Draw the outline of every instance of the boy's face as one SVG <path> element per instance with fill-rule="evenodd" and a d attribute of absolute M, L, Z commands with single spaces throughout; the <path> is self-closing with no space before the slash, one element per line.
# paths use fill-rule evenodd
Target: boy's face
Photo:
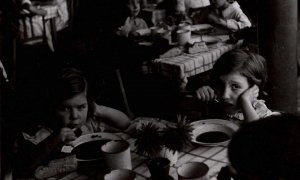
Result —
<path fill-rule="evenodd" d="M 222 9 L 222 8 L 227 6 L 229 4 L 227 0 L 210 0 L 211 5 L 216 8 L 218 9 Z"/>
<path fill-rule="evenodd" d="M 218 91 L 217 91 L 219 99 L 220 97 L 223 104 L 225 112 L 230 113 L 234 113 L 238 110 L 240 110 L 240 107 L 238 103 L 239 96 L 250 87 L 250 85 L 247 78 L 239 73 L 237 72 L 233 72 L 228 74 L 220 76 L 221 85 Z"/>
<path fill-rule="evenodd" d="M 127 5 L 130 11 L 132 17 L 133 16 L 137 16 L 139 14 L 140 10 L 140 1 L 138 0 L 129 0 Z"/>
<path fill-rule="evenodd" d="M 88 113 L 88 103 L 87 99 L 86 94 L 85 92 L 78 94 L 75 96 L 62 102 L 56 109 L 56 114 L 60 121 L 63 125 L 64 127 L 68 127 L 72 129 L 81 127 L 86 121 Z"/>

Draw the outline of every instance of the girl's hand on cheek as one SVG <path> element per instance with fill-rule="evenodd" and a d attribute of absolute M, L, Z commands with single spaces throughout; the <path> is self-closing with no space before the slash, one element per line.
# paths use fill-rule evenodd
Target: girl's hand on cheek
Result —
<path fill-rule="evenodd" d="M 248 89 L 241 94 L 240 99 L 242 101 L 248 101 L 252 103 L 255 99 L 256 100 L 259 94 L 259 89 L 257 85 L 254 85 Z"/>
<path fill-rule="evenodd" d="M 66 128 L 62 128 L 60 131 L 60 137 L 62 142 L 64 142 L 64 143 L 69 145 L 72 141 L 76 139 L 76 136 L 73 130 L 69 128 L 65 127 Z"/>

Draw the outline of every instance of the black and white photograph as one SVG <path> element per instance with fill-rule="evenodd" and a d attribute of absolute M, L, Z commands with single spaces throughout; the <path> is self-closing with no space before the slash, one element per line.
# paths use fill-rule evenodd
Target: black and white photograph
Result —
<path fill-rule="evenodd" d="M 7 180 L 279 180 L 300 180 L 300 17 L 298 0 L 0 0 L 0 179 Z"/>

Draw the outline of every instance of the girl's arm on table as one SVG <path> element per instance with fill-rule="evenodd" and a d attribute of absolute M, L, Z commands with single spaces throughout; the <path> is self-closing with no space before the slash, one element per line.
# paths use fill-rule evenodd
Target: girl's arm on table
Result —
<path fill-rule="evenodd" d="M 97 117 L 103 118 L 105 122 L 106 123 L 116 128 L 121 129 L 125 129 L 129 126 L 130 122 L 130 121 L 127 115 L 120 111 L 119 110 L 104 106 L 94 103 L 94 109 L 95 107 L 94 115 Z"/>
<path fill-rule="evenodd" d="M 227 25 L 227 28 L 233 30 L 238 30 L 243 29 L 247 27 L 251 27 L 251 23 L 247 16 L 242 12 L 240 12 L 235 15 L 236 17 L 236 19 L 231 19 L 225 20 Z"/>
<path fill-rule="evenodd" d="M 207 16 L 208 20 L 216 24 L 220 25 L 229 29 L 233 31 L 235 31 L 246 28 L 247 27 L 251 27 L 251 23 L 247 16 L 242 12 L 236 12 L 235 15 L 235 19 L 229 19 L 221 18 L 220 16 L 213 12 L 212 12 Z"/>

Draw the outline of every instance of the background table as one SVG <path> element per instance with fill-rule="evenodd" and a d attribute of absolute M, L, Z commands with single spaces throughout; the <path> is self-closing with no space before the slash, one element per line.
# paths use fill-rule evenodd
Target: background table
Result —
<path fill-rule="evenodd" d="M 190 54 L 184 53 L 178 56 L 166 58 L 159 58 L 152 61 L 145 63 L 143 71 L 147 73 L 151 72 L 158 73 L 171 80 L 176 82 L 181 89 L 185 89 L 188 82 L 188 77 L 194 76 L 212 69 L 215 62 L 219 59 L 221 55 L 233 49 L 238 48 L 243 44 L 243 39 L 234 44 L 231 44 L 224 42 L 219 43 L 214 45 L 208 46 L 208 51 L 194 54 Z"/>

